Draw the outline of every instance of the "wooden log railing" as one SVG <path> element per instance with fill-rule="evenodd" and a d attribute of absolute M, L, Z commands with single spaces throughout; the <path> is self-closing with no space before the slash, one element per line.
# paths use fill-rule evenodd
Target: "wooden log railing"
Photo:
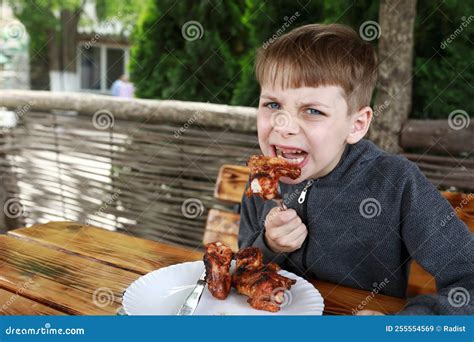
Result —
<path fill-rule="evenodd" d="M 403 127 L 400 137 L 400 145 L 404 150 L 411 149 L 420 149 L 425 151 L 429 150 L 430 153 L 439 153 L 444 155 L 459 156 L 468 156 L 472 154 L 474 150 L 474 125 L 469 125 L 467 120 L 463 125 L 457 126 L 453 120 L 408 120 Z"/>
<path fill-rule="evenodd" d="M 440 188 L 447 189 L 453 187 L 463 191 L 470 192 L 474 191 L 474 161 L 473 157 L 474 147 L 474 126 L 469 124 L 469 119 L 466 117 L 462 117 L 463 121 L 462 125 L 456 125 L 455 120 L 408 120 L 405 124 L 400 135 L 400 145 L 406 151 L 403 155 L 416 163 L 427 177 L 436 185 Z"/>

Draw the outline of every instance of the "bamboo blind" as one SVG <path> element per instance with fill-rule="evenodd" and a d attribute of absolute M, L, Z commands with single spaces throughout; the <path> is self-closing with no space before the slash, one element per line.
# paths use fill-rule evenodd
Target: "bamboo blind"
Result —
<path fill-rule="evenodd" d="M 65 113 L 39 112 L 28 112 L 17 127 L 5 131 L 0 142 L 3 156 L 0 160 L 3 179 L 9 198 L 15 198 L 20 204 L 22 213 L 18 218 L 18 226 L 62 220 L 71 220 L 129 233 L 150 239 L 192 247 L 200 247 L 207 213 L 210 208 L 230 209 L 214 200 L 213 192 L 219 167 L 225 163 L 244 165 L 249 155 L 259 153 L 257 137 L 254 131 L 243 132 L 223 127 L 203 127 L 198 120 L 184 125 L 142 122 L 131 120 L 116 120 L 108 129 L 97 129 L 90 115 L 72 115 Z"/>

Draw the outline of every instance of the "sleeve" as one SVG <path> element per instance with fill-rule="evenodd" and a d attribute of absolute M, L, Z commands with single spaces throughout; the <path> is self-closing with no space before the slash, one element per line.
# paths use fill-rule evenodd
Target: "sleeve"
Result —
<path fill-rule="evenodd" d="M 119 96 L 119 83 L 116 79 L 116 82 L 115 80 L 111 87 L 111 95 L 114 96 Z"/>
<path fill-rule="evenodd" d="M 266 216 L 271 209 L 277 204 L 272 201 L 264 201 L 256 196 L 248 197 L 244 193 L 241 204 L 240 215 L 240 221 L 238 241 L 239 248 L 252 247 L 257 247 L 262 251 L 263 255 L 264 263 L 273 262 L 282 265 L 286 259 L 288 253 L 275 253 L 269 248 L 265 241 L 265 235 L 264 224 Z M 247 182 L 246 190 L 248 187 L 250 182 Z"/>
<path fill-rule="evenodd" d="M 408 251 L 412 258 L 418 262 L 425 270 L 435 277 L 437 288 L 437 293 L 432 295 L 420 295 L 410 299 L 406 307 L 397 314 L 404 315 L 431 315 L 435 314 L 444 315 L 451 314 L 474 315 L 474 235 L 458 217 L 449 202 L 445 200 L 436 188 L 421 172 L 415 164 L 410 163 L 407 179 L 403 190 L 402 201 L 401 234 Z"/>

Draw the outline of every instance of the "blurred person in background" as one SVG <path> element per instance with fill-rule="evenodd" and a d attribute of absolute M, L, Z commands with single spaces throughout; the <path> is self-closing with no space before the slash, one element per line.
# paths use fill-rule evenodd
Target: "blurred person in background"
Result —
<path fill-rule="evenodd" d="M 134 95 L 134 88 L 133 84 L 129 81 L 128 76 L 124 74 L 112 84 L 111 91 L 112 96 L 114 96 L 126 98 L 132 98 Z"/>

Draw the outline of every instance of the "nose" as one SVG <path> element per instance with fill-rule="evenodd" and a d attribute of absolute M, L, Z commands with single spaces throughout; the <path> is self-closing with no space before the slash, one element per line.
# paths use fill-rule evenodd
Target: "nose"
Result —
<path fill-rule="evenodd" d="M 280 134 L 284 137 L 298 134 L 300 129 L 299 123 L 296 117 L 290 114 L 288 111 L 281 110 L 272 114 L 271 121 L 274 131 Z"/>

